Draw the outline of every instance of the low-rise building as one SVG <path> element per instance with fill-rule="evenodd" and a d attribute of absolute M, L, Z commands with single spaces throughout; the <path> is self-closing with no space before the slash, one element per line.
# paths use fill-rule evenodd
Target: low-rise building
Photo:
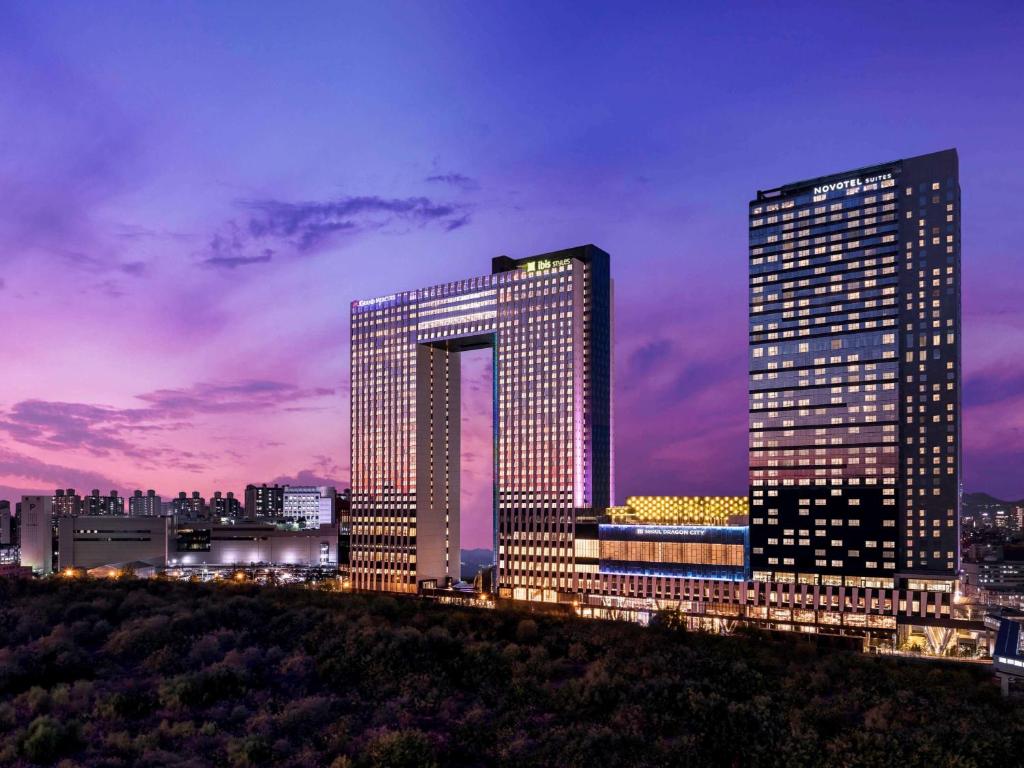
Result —
<path fill-rule="evenodd" d="M 600 574 L 666 576 L 680 576 L 738 581 L 748 578 L 749 534 L 746 497 L 630 497 L 624 507 L 612 507 L 599 525 L 598 565 Z"/>
<path fill-rule="evenodd" d="M 972 599 L 984 604 L 996 606 L 1024 606 L 1024 545 L 995 545 L 991 546 L 973 545 L 968 551 L 961 565 L 961 587 L 964 594 Z"/>
<path fill-rule="evenodd" d="M 338 562 L 338 526 L 321 526 L 308 529 L 292 530 L 280 528 L 272 524 L 243 521 L 232 523 L 201 521 L 194 524 L 179 524 L 170 561 L 172 565 L 217 567 L 256 564 L 322 566 L 336 566 Z"/>
<path fill-rule="evenodd" d="M 202 520 L 208 518 L 208 509 L 205 500 L 201 495 L 199 491 L 193 491 L 190 496 L 182 490 L 172 502 L 171 511 L 176 520 Z"/>
<path fill-rule="evenodd" d="M 12 544 L 0 545 L 0 566 L 19 565 L 21 561 L 20 551 L 20 547 Z"/>
<path fill-rule="evenodd" d="M 57 517 L 76 515 L 82 514 L 82 499 L 72 487 L 65 489 L 56 489 L 52 498 L 53 514 Z"/>
<path fill-rule="evenodd" d="M 85 573 L 94 578 L 117 578 L 129 575 L 136 578 L 153 578 L 164 571 L 164 565 L 148 561 L 127 561 L 102 565 L 87 569 Z"/>
<path fill-rule="evenodd" d="M 12 522 L 10 504 L 8 501 L 0 501 L 0 546 L 8 546 L 12 544 Z"/>
<path fill-rule="evenodd" d="M 155 566 L 163 566 L 167 562 L 171 530 L 169 518 L 158 516 L 117 516 L 90 516 L 65 517 L 58 520 L 58 566 L 61 571 L 68 569 L 88 569 L 135 561 L 144 561 Z"/>
<path fill-rule="evenodd" d="M 241 517 L 241 502 L 235 497 L 233 492 L 229 492 L 225 495 L 220 491 L 216 491 L 213 495 L 209 502 L 209 517 L 212 519 L 222 519 L 226 518 L 235 519 Z"/>
<path fill-rule="evenodd" d="M 1004 609 L 986 617 L 986 624 L 991 624 L 997 628 L 997 632 L 992 653 L 993 668 L 997 678 L 1000 682 L 1003 695 L 1009 695 L 1011 690 L 1024 685 L 1024 624 L 1024 615 L 1021 611 Z"/>
<path fill-rule="evenodd" d="M 8 563 L 0 562 L 0 578 L 30 578 L 32 575 L 32 569 L 26 566 L 23 566 L 17 563 Z"/>
<path fill-rule="evenodd" d="M 303 528 L 317 528 L 322 525 L 334 525 L 334 498 L 337 492 L 331 487 L 301 486 L 284 486 L 282 517 L 285 521 Z"/>
<path fill-rule="evenodd" d="M 246 519 L 253 520 L 263 518 L 278 518 L 282 516 L 284 504 L 284 494 L 285 486 L 277 485 L 269 486 L 265 483 L 259 486 L 251 484 L 246 487 L 244 507 Z"/>
<path fill-rule="evenodd" d="M 76 514 L 89 515 L 125 515 L 124 498 L 120 496 L 116 490 L 111 490 L 108 496 L 101 495 L 99 489 L 93 489 L 90 495 L 82 498 L 80 511 Z M 60 516 L 70 513 L 62 512 Z"/>
<path fill-rule="evenodd" d="M 148 490 L 144 493 L 140 490 L 135 490 L 133 496 L 129 498 L 129 514 L 132 516 L 160 516 L 162 513 L 162 498 L 153 490 Z"/>
<path fill-rule="evenodd" d="M 53 572 L 54 562 L 54 526 L 53 501 L 51 496 L 27 495 L 22 497 L 20 508 L 20 549 L 21 564 L 30 567 L 34 572 L 45 575 Z"/>

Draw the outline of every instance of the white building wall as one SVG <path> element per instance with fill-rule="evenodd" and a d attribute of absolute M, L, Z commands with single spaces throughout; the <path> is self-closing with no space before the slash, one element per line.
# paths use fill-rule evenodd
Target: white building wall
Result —
<path fill-rule="evenodd" d="M 52 498 L 48 496 L 22 496 L 20 536 L 21 540 L 21 564 L 30 567 L 35 571 L 44 575 L 52 572 L 52 521 L 53 515 Z"/>
<path fill-rule="evenodd" d="M 11 544 L 11 510 L 4 504 L 0 506 L 0 545 L 7 545 Z"/>
<path fill-rule="evenodd" d="M 283 500 L 283 516 L 289 521 L 307 528 L 316 528 L 320 523 L 320 511 L 321 489 L 317 487 L 289 486 L 284 489 Z"/>
<path fill-rule="evenodd" d="M 337 565 L 338 526 L 322 526 L 311 530 L 291 531 L 253 525 L 243 526 L 212 526 L 210 551 L 171 552 L 171 558 L 181 565 L 229 566 L 261 563 L 285 565 Z M 322 554 L 326 544 L 326 557 Z"/>

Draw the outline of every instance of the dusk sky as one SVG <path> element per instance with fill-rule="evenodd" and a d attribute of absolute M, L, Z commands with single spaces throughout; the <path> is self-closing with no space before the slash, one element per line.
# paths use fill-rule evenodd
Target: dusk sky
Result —
<path fill-rule="evenodd" d="M 592 242 L 611 253 L 615 289 L 617 494 L 746 494 L 747 202 L 760 188 L 956 146 L 960 154 L 963 212 L 965 490 L 1024 498 L 1024 92 L 1024 3 L 903 3 L 773 3 L 643 6 L 630 3 L 0 3 L 0 499 L 62 487 L 241 492 L 247 482 L 310 481 L 344 485 L 348 478 L 348 317 L 350 301 L 487 273 L 494 255 L 522 256 Z M 487 545 L 488 448 L 484 357 L 467 366 L 464 545 Z"/>

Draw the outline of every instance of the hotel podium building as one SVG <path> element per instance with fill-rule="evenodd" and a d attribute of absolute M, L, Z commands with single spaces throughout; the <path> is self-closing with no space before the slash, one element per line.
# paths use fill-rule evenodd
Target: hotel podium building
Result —
<path fill-rule="evenodd" d="M 750 536 L 753 578 L 760 581 L 952 591 L 959 560 L 960 432 L 960 193 L 955 149 L 807 180 L 759 192 L 749 207 L 749 376 Z"/>
<path fill-rule="evenodd" d="M 460 351 L 489 347 L 493 356 L 494 530 L 498 589 L 512 598 L 551 601 L 595 588 L 598 569 L 597 515 L 612 504 L 611 284 L 608 255 L 593 244 L 522 259 L 494 258 L 491 274 L 355 302 L 351 305 L 351 571 L 354 588 L 414 593 L 422 583 L 459 579 Z"/>

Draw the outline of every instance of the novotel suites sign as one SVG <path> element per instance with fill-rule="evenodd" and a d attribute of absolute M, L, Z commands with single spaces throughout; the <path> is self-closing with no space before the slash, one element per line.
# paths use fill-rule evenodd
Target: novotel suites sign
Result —
<path fill-rule="evenodd" d="M 893 178 L 893 172 L 886 173 L 865 178 L 855 177 L 813 187 L 813 195 L 825 194 L 835 191 L 844 190 L 878 182 L 889 180 Z"/>

